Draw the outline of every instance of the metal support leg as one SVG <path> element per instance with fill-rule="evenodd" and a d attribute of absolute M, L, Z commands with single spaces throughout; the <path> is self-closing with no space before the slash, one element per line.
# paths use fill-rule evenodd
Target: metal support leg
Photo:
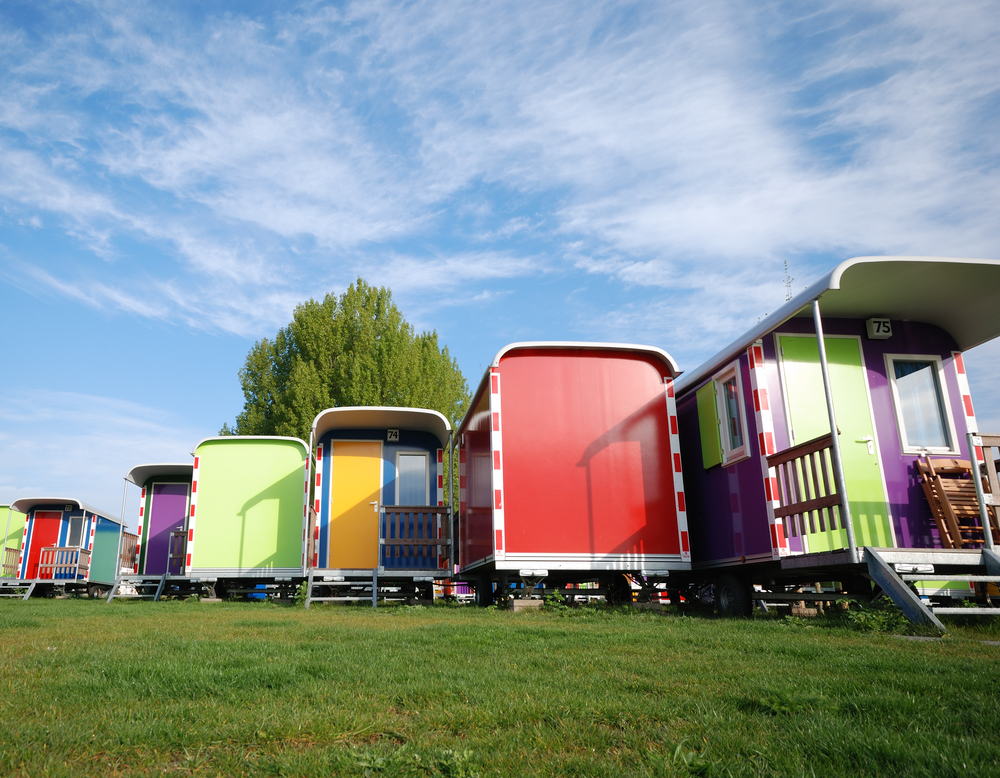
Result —
<path fill-rule="evenodd" d="M 168 573 L 164 573 L 160 581 L 155 594 L 154 598 L 154 602 L 158 601 L 164 589 Z"/>
<path fill-rule="evenodd" d="M 307 611 L 310 607 L 312 595 L 313 587 L 313 572 L 314 571 L 310 570 L 307 581 L 307 589 L 305 601 L 305 608 Z"/>
<path fill-rule="evenodd" d="M 31 596 L 38 582 L 36 581 L 32 581 L 27 591 L 21 600 L 27 601 Z"/>
<path fill-rule="evenodd" d="M 988 576 L 1000 576 L 1000 555 L 995 550 L 987 549 L 983 549 L 982 553 L 983 557 L 983 561 L 987 569 Z"/>
<path fill-rule="evenodd" d="M 106 600 L 106 604 L 110 604 L 117 592 L 121 582 L 121 576 L 119 575 L 115 580 L 111 590 Z"/>
<path fill-rule="evenodd" d="M 377 609 L 377 599 L 378 577 L 378 569 L 373 567 L 372 572 L 372 605 L 373 609 Z"/>
<path fill-rule="evenodd" d="M 892 601 L 901 608 L 904 614 L 911 622 L 919 624 L 926 623 L 935 627 L 943 633 L 946 628 L 934 614 L 906 584 L 885 560 L 871 548 L 865 548 L 864 552 L 869 574 L 875 582 Z"/>

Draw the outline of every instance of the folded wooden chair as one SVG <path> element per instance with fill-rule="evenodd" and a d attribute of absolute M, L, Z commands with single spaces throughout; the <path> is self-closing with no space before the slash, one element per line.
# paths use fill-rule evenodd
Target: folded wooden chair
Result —
<path fill-rule="evenodd" d="M 924 461 L 917 459 L 916 466 L 944 548 L 980 548 L 984 543 L 984 533 L 980 519 L 980 512 L 977 497 L 973 471 L 969 461 L 957 459 L 932 459 L 924 455 Z M 988 508 L 995 542 L 1000 543 L 1000 534 L 996 527 L 996 516 L 992 507 Z"/>

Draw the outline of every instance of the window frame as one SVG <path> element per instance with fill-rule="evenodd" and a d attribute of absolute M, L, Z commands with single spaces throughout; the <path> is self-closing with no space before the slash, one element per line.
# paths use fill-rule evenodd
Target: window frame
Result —
<path fill-rule="evenodd" d="M 955 426 L 942 358 L 938 355 L 928 354 L 913 354 L 887 353 L 884 355 L 887 381 L 889 385 L 901 453 L 913 455 L 927 454 L 960 456 L 957 431 Z M 925 447 L 910 444 L 907 437 L 901 401 L 899 396 L 894 366 L 895 361 L 930 362 L 934 367 L 937 384 L 940 394 L 939 399 L 944 408 L 946 433 L 949 438 L 949 447 Z"/>
<path fill-rule="evenodd" d="M 722 453 L 722 459 L 721 466 L 726 467 L 751 457 L 747 418 L 746 407 L 744 395 L 740 360 L 737 359 L 716 373 L 712 380 L 714 385 L 718 426 L 718 432 Z M 728 422 L 728 411 L 722 389 L 727 381 L 735 378 L 737 390 L 736 394 L 739 413 L 743 444 L 737 448 L 730 448 L 728 429 L 725 435 L 722 431 L 722 421 Z"/>
<path fill-rule="evenodd" d="M 399 465 L 401 456 L 419 456 L 424 458 L 425 462 L 424 475 L 424 488 L 425 492 L 424 505 L 430 506 L 430 484 L 431 480 L 430 461 L 430 453 L 426 451 L 416 450 L 397 450 L 395 453 L 395 504 L 400 506 L 400 469 Z"/>

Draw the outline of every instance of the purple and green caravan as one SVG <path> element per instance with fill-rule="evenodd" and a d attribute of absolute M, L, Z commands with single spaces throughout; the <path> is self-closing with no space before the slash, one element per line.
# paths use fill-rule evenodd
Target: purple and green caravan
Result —
<path fill-rule="evenodd" d="M 915 466 L 917 458 L 925 455 L 970 459 L 965 433 L 977 430 L 962 352 L 1000 335 L 1000 261 L 911 257 L 865 257 L 848 260 L 704 364 L 680 377 L 676 389 L 689 524 L 695 568 L 739 566 L 849 548 L 848 530 L 836 516 L 818 511 L 775 519 L 780 484 L 766 457 L 807 443 L 820 448 L 831 436 L 816 325 L 823 334 L 847 496 L 856 547 L 911 549 L 942 548 Z"/>
<path fill-rule="evenodd" d="M 187 517 L 189 512 L 193 464 L 150 464 L 137 466 L 131 469 L 125 479 L 142 489 L 138 518 L 138 537 L 134 554 L 133 574 L 149 576 L 161 576 L 167 573 L 173 576 L 183 575 L 185 571 Z"/>

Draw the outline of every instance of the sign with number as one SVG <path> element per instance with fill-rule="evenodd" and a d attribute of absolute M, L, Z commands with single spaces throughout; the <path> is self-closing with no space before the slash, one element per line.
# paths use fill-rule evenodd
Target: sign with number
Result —
<path fill-rule="evenodd" d="M 869 339 L 887 339 L 891 337 L 892 333 L 890 320 L 886 318 L 871 318 L 866 321 L 867 333 Z"/>
<path fill-rule="evenodd" d="M 399 429 L 389 429 L 387 432 L 387 442 L 399 442 Z"/>

